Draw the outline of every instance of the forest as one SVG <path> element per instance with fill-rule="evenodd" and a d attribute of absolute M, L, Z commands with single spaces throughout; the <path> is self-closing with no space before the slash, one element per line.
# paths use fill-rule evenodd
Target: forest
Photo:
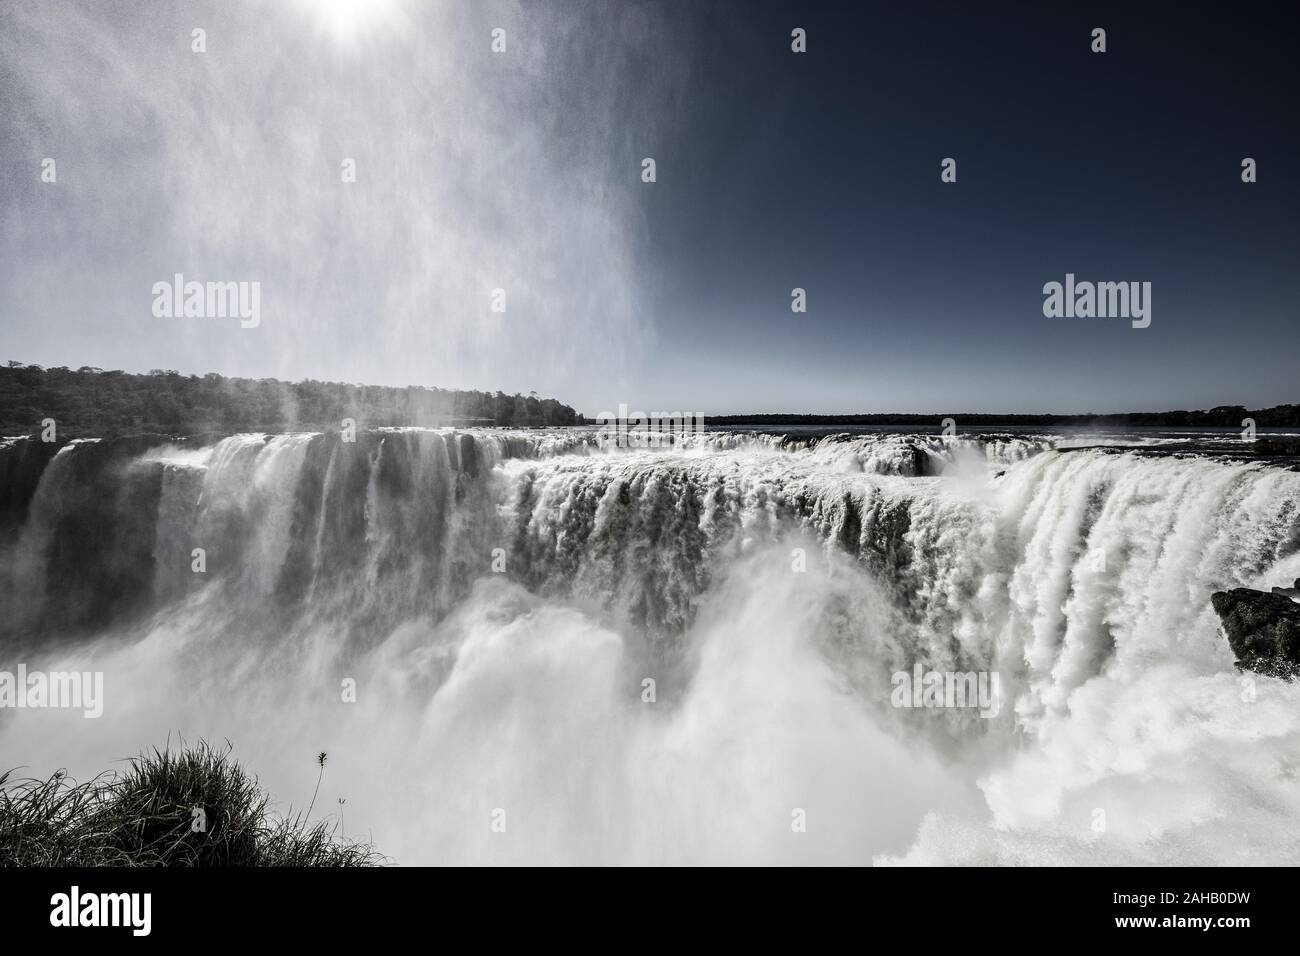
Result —
<path fill-rule="evenodd" d="M 950 412 L 925 414 L 909 413 L 826 414 L 753 413 L 707 417 L 709 426 L 826 427 L 910 426 L 920 430 L 937 428 L 944 419 L 951 418 L 961 427 L 982 426 L 1033 427 L 1039 426 L 1094 427 L 1117 429 L 1138 427 L 1242 429 L 1246 419 L 1252 419 L 1257 428 L 1300 428 L 1300 404 L 1287 404 L 1253 410 L 1237 405 L 1219 406 L 1206 410 L 1182 410 L 1112 413 L 1047 414 Z"/>
<path fill-rule="evenodd" d="M 48 368 L 11 361 L 0 367 L 0 435 L 13 436 L 38 432 L 44 419 L 54 419 L 61 438 L 162 434 L 178 435 L 248 431 L 324 430 L 339 427 L 344 418 L 354 419 L 359 428 L 394 426 L 488 425 L 523 427 L 569 425 L 583 422 L 574 409 L 553 399 L 528 395 L 450 390 L 423 386 L 389 387 L 306 380 L 294 383 L 277 380 L 227 377 L 217 374 L 183 375 L 173 370 L 155 370 L 142 374 L 84 366 L 74 370 L 66 367 Z"/>

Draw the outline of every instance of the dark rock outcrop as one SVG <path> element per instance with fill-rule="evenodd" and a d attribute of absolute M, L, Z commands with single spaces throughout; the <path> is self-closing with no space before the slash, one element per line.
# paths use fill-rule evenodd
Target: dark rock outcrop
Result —
<path fill-rule="evenodd" d="M 1293 600 L 1286 591 L 1295 589 L 1274 589 L 1274 594 L 1245 588 L 1236 588 L 1214 593 L 1211 598 L 1212 605 L 1220 618 L 1229 644 L 1237 658 L 1237 666 L 1271 676 L 1290 678 L 1300 676 L 1300 604 Z M 1296 590 L 1300 588 L 1300 580 L 1296 581 Z"/>
<path fill-rule="evenodd" d="M 1300 438 L 1292 436 L 1270 436 L 1257 438 L 1254 443 L 1255 454 L 1267 456 L 1300 456 Z"/>

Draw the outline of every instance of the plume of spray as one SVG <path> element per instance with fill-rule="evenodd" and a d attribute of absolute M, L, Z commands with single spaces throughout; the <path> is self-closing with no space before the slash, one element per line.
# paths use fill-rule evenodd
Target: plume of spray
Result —
<path fill-rule="evenodd" d="M 575 372 L 602 364 L 631 370 L 651 336 L 641 271 L 638 163 L 650 144 L 663 142 L 688 69 L 689 52 L 652 5 L 417 2 L 413 0 L 167 3 L 138 7 L 57 0 L 18 0 L 5 6 L 0 42 L 5 108 L 0 114 L 0 140 L 16 158 L 0 184 L 0 307 L 11 317 L 1 332 L 6 349 L 52 365 L 67 361 L 50 344 L 74 334 L 99 365 L 267 376 L 537 391 L 595 405 L 608 397 L 583 393 Z M 256 331 L 218 320 L 159 320 L 150 313 L 152 285 L 181 273 L 187 280 L 260 282 L 262 319 Z M 59 167 L 58 190 L 31 190 L 27 174 L 52 154 Z M 505 313 L 491 311 L 495 289 L 504 290 Z M 491 50 L 495 29 L 504 30 L 505 52 Z M 29 303 L 54 301 L 60 308 L 31 311 Z M 203 49 L 196 52 L 193 31 L 204 30 Z"/>

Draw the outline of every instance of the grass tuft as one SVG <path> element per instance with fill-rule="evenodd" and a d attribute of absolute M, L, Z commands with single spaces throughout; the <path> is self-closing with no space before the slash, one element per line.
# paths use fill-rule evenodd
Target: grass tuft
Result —
<path fill-rule="evenodd" d="M 0 773 L 0 866 L 58 866 L 335 867 L 380 865 L 382 858 L 372 846 L 336 838 L 334 829 L 324 820 L 312 826 L 301 813 L 285 819 L 275 814 L 258 783 L 230 755 L 230 746 L 218 750 L 203 742 L 176 750 L 156 748 L 131 760 L 127 771 L 104 773 L 85 783 L 72 782 L 62 770 L 45 779 L 11 779 L 12 772 Z"/>

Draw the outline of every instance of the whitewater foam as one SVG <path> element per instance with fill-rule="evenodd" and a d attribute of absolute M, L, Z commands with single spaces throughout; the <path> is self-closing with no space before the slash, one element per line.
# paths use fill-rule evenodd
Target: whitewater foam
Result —
<path fill-rule="evenodd" d="M 707 433 L 668 451 L 603 449 L 591 434 L 437 430 L 367 432 L 353 446 L 326 435 L 232 436 L 208 448 L 68 446 L 50 460 L 1 553 L 6 604 L 17 609 L 5 646 L 35 648 L 32 667 L 104 672 L 109 707 L 101 721 L 72 723 L 56 712 L 0 714 L 0 763 L 87 773 L 176 733 L 230 740 L 283 801 L 306 804 L 316 751 L 331 752 L 324 789 L 347 799 L 349 836 L 369 834 L 399 862 L 1142 862 L 1292 862 L 1300 857 L 1290 823 L 1300 806 L 1300 688 L 1234 670 L 1207 598 L 1218 587 L 1288 585 L 1300 569 L 1300 474 L 1256 463 L 1053 448 L 1052 440 L 866 436 L 807 439 Z M 973 710 L 891 708 L 891 675 L 920 666 L 926 671 L 997 673 L 1007 705 L 987 720 Z M 207 548 L 207 574 L 190 572 L 191 548 Z M 505 810 L 506 833 L 489 829 L 492 811 Z M 356 681 L 357 703 L 342 702 L 343 680 Z M 643 679 L 656 680 L 656 702 L 642 700 Z"/>

